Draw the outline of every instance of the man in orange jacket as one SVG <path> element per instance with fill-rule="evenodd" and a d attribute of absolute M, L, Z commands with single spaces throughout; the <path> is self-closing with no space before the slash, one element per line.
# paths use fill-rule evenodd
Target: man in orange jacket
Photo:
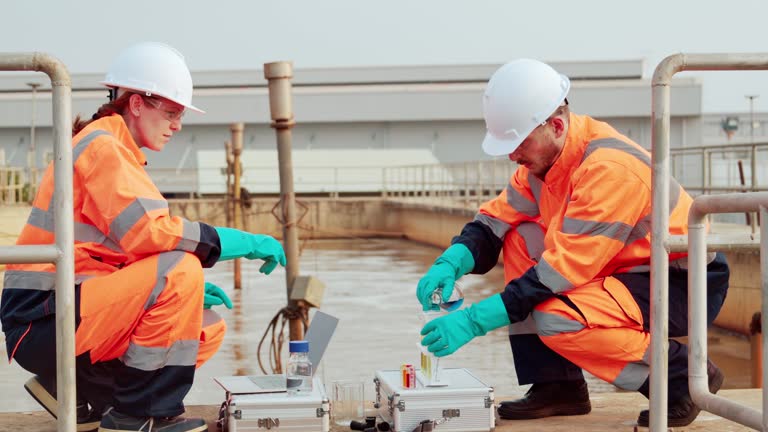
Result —
<path fill-rule="evenodd" d="M 438 356 L 450 355 L 473 338 L 510 323 L 509 335 L 519 384 L 533 384 L 522 399 L 501 403 L 498 412 L 503 419 L 524 419 L 590 413 L 591 405 L 582 369 L 619 387 L 649 395 L 650 310 L 651 161 L 648 152 L 604 122 L 570 112 L 568 103 L 569 79 L 541 61 L 522 59 L 507 63 L 494 73 L 486 88 L 483 100 L 487 134 L 482 147 L 489 156 L 506 156 L 519 165 L 504 191 L 497 197 L 483 204 L 476 215 L 418 283 L 417 296 L 425 310 L 433 308 L 432 293 L 438 288 L 448 300 L 455 280 L 467 273 L 485 273 L 495 266 L 502 250 L 507 285 L 503 291 L 476 304 L 427 323 L 422 330 L 422 344 Z M 691 424 L 700 411 L 689 398 L 687 374 L 687 347 L 676 340 L 669 340 L 669 427 Z M 687 333 L 687 255 L 677 252 L 669 256 L 669 336 L 681 336 Z M 711 324 L 724 302 L 728 286 L 729 268 L 722 254 L 711 254 L 708 266 L 708 319 Z M 670 195 L 670 234 L 687 234 L 687 218 L 692 199 L 678 183 L 672 180 Z M 715 393 L 723 383 L 723 373 L 710 361 L 708 369 L 710 390 Z M 641 411 L 637 424 L 648 426 L 648 410 Z"/>
<path fill-rule="evenodd" d="M 181 54 L 167 45 L 149 42 L 131 46 L 118 55 L 102 83 L 110 89 L 110 99 L 87 121 L 76 119 L 73 129 L 75 248 L 76 366 L 78 430 L 190 432 L 208 430 L 204 419 L 177 417 L 184 412 L 183 400 L 192 385 L 195 369 L 209 359 L 221 345 L 227 325 L 209 306 L 220 304 L 232 305 L 224 292 L 214 285 L 204 282 L 203 269 L 221 261 L 240 257 L 265 260 L 260 270 L 268 275 L 277 265 L 287 264 L 281 244 L 272 237 L 191 221 L 169 214 L 168 204 L 145 171 L 146 159 L 140 148 L 160 151 L 180 128 L 185 110 L 203 112 L 192 105 L 192 77 Z M 36 375 L 24 385 L 28 392 L 55 417 L 59 411 L 56 396 L 55 267 L 51 264 L 7 265 L 0 314 L 9 357 Z M 54 243 L 53 168 L 50 164 L 42 179 L 28 220 L 17 241 L 19 245 Z"/>

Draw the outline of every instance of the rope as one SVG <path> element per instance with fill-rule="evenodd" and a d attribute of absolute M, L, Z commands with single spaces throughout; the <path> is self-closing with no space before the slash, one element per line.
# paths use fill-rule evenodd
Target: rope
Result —
<path fill-rule="evenodd" d="M 267 337 L 271 332 L 271 337 L 269 349 L 269 365 L 272 373 L 277 374 L 283 373 L 282 363 L 280 355 L 285 339 L 285 327 L 288 322 L 293 319 L 300 319 L 303 327 L 303 332 L 306 332 L 308 325 L 308 319 L 306 307 L 291 308 L 289 305 L 279 310 L 275 316 L 270 321 L 257 347 L 257 358 L 261 371 L 265 374 L 269 374 L 265 368 L 261 358 L 262 347 Z M 280 323 L 278 332 L 278 320 Z"/>

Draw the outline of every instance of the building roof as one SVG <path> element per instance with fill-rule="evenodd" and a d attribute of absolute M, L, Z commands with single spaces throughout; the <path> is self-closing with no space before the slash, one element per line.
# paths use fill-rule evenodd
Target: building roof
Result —
<path fill-rule="evenodd" d="M 481 95 L 488 78 L 499 65 L 493 64 L 474 65 L 402 66 L 308 69 L 295 69 L 292 81 L 295 116 L 298 122 L 429 121 L 438 120 L 481 120 Z M 551 63 L 555 68 L 571 77 L 573 84 L 569 99 L 577 112 L 587 112 L 597 117 L 623 117 L 650 116 L 651 92 L 650 81 L 642 78 L 642 60 Z M 186 124 L 228 124 L 234 122 L 265 124 L 270 123 L 267 83 L 261 70 L 192 72 L 196 85 L 194 96 L 195 104 L 208 112 L 204 115 L 191 114 L 184 118 Z M 44 83 L 37 92 L 36 125 L 51 126 L 51 101 L 50 84 L 44 74 L 8 73 L 0 76 L 0 127 L 27 127 L 30 122 L 32 92 L 27 83 L 33 81 Z M 92 114 L 106 99 L 106 92 L 98 86 L 101 74 L 74 74 L 72 78 L 73 113 Z M 673 116 L 697 116 L 701 114 L 701 84 L 693 78 L 679 78 L 674 80 L 671 111 Z"/>

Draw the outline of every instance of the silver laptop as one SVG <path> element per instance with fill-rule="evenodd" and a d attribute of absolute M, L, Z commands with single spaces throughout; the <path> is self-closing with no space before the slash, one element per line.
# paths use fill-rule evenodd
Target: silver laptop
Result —
<path fill-rule="evenodd" d="M 236 376 L 215 377 L 214 380 L 230 394 L 245 394 L 287 392 L 285 375 L 278 374 L 270 375 Z M 313 367 L 313 375 L 317 368 L 337 326 L 339 319 L 320 311 L 316 311 L 305 337 L 309 344 L 309 357 Z"/>

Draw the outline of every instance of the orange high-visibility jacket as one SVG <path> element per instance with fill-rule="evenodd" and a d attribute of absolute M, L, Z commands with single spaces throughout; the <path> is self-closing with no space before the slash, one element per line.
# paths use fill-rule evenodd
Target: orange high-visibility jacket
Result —
<path fill-rule="evenodd" d="M 75 270 L 77 283 L 91 277 L 109 274 L 144 257 L 163 252 L 175 250 L 190 252 L 199 258 L 204 267 L 213 266 L 220 255 L 220 242 L 214 228 L 206 224 L 170 216 L 167 203 L 144 169 L 146 159 L 131 135 L 120 115 L 114 115 L 93 121 L 73 138 L 75 249 Z M 55 268 L 53 264 L 14 264 L 6 267 L 1 315 L 4 328 L 16 324 L 29 322 L 54 312 L 53 303 Z M 53 167 L 51 163 L 47 168 L 34 201 L 30 216 L 17 241 L 18 245 L 49 244 L 54 242 L 54 188 Z"/>
<path fill-rule="evenodd" d="M 517 283 L 525 286 L 540 300 L 553 294 L 563 293 L 597 278 L 617 273 L 649 271 L 651 222 L 651 158 L 648 152 L 609 125 L 586 116 L 570 114 L 567 134 L 562 152 L 543 180 L 532 175 L 527 168 L 521 166 L 515 172 L 505 190 L 496 198 L 483 204 L 475 218 L 453 242 L 465 244 L 472 252 L 476 262 L 475 272 L 485 272 L 495 263 L 506 233 L 522 222 L 534 221 L 543 225 L 546 231 L 542 258 Z M 670 193 L 670 233 L 676 235 L 687 234 L 687 218 L 692 199 L 673 178 Z M 671 254 L 671 261 L 686 254 Z M 524 289 L 514 296 L 526 296 Z M 504 255 L 505 262 L 516 258 Z M 545 286 L 548 293 L 540 291 Z"/>

